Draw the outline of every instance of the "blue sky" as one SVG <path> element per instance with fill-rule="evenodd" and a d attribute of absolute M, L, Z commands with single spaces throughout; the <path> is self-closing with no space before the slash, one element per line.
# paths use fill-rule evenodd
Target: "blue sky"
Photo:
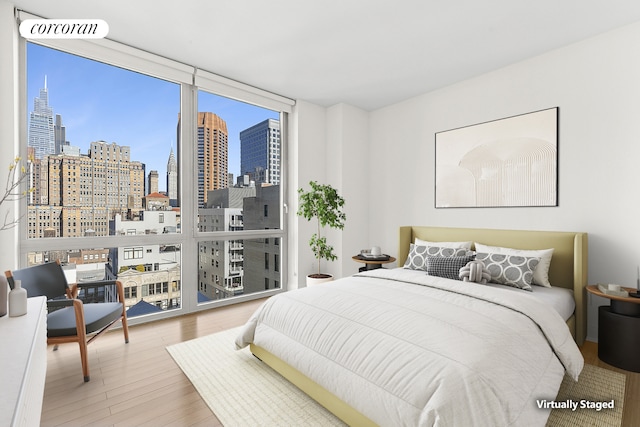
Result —
<path fill-rule="evenodd" d="M 166 166 L 172 146 L 177 155 L 176 134 L 180 97 L 180 85 L 33 44 L 27 42 L 27 116 L 33 109 L 33 101 L 43 87 L 46 75 L 49 103 L 55 114 L 60 114 L 66 129 L 66 138 L 72 145 L 80 147 L 82 154 L 87 154 L 90 142 L 101 140 L 131 147 L 131 159 L 145 163 L 147 175 L 150 170 L 158 170 L 160 191 L 166 190 Z M 279 119 L 279 113 L 200 91 L 198 99 L 198 110 L 213 112 L 226 121 L 229 134 L 229 171 L 238 177 L 240 164 L 239 132 L 269 118 Z"/>

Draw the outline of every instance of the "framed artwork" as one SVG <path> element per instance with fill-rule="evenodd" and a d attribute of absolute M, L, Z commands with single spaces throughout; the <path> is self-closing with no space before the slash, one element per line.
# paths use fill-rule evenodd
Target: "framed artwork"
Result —
<path fill-rule="evenodd" d="M 486 207 L 533 207 L 558 205 L 558 129 L 559 107 L 543 110 L 441 132 L 435 134 L 435 208 Z"/>

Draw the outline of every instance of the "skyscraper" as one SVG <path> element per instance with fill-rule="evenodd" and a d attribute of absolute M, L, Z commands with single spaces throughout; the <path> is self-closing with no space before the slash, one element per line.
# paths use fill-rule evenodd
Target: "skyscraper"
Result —
<path fill-rule="evenodd" d="M 276 185 L 280 184 L 280 124 L 278 120 L 268 119 L 240 132 L 241 156 L 241 174 L 245 175 L 249 175 L 256 184 L 263 183 L 270 183 Z"/>
<path fill-rule="evenodd" d="M 99 141 L 90 143 L 89 155 L 69 155 L 65 154 L 46 156 L 41 160 L 36 160 L 35 164 L 40 166 L 34 176 L 41 184 L 42 190 L 35 205 L 30 205 L 28 210 L 29 230 L 29 237 L 77 237 L 85 235 L 89 230 L 99 236 L 109 235 L 109 220 L 117 214 L 124 215 L 141 211 L 144 194 L 145 171 L 143 163 L 130 160 L 130 147 Z"/>
<path fill-rule="evenodd" d="M 48 101 L 47 80 L 45 75 L 44 88 L 41 89 L 38 97 L 34 98 L 34 108 L 30 115 L 28 137 L 28 145 L 35 148 L 35 159 L 41 159 L 45 156 L 56 152 L 53 114 L 53 109 L 49 106 Z"/>
<path fill-rule="evenodd" d="M 167 195 L 169 198 L 171 206 L 177 206 L 178 194 L 178 172 L 177 161 L 172 148 L 171 149 L 169 157 L 167 164 L 167 170 L 166 183 Z"/>
<path fill-rule="evenodd" d="M 197 124 L 197 139 L 198 143 L 197 147 L 198 161 L 198 207 L 205 207 L 207 200 L 207 192 L 228 187 L 228 134 L 226 122 L 221 118 L 215 114 L 210 112 L 199 112 Z"/>
<path fill-rule="evenodd" d="M 148 185 L 147 194 L 158 193 L 159 188 L 158 185 L 159 178 L 158 171 L 154 170 L 151 170 L 148 175 Z"/>
<path fill-rule="evenodd" d="M 66 140 L 66 127 L 62 123 L 62 118 L 60 114 L 56 114 L 55 117 L 54 132 L 55 150 L 55 154 L 59 154 L 63 152 L 63 146 L 70 144 Z"/>

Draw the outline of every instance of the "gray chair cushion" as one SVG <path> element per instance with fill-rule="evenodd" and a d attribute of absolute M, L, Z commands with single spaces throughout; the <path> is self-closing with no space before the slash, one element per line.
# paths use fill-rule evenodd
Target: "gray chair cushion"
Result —
<path fill-rule="evenodd" d="M 114 303 L 100 303 L 84 304 L 84 311 L 86 327 L 86 333 L 90 334 L 98 331 L 110 323 L 120 318 L 122 311 L 122 304 L 118 302 Z M 73 307 L 67 307 L 50 313 L 47 317 L 47 321 L 48 337 L 72 336 L 77 334 L 76 327 L 75 313 Z"/>

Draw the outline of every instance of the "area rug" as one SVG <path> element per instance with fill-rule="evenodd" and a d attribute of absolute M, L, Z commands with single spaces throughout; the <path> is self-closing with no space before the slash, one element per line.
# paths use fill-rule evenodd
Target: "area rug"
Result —
<path fill-rule="evenodd" d="M 248 348 L 236 352 L 234 343 L 239 327 L 170 346 L 167 350 L 223 425 L 227 427 L 252 425 L 262 426 L 345 426 L 340 420 L 251 354 Z M 551 427 L 598 426 L 620 426 L 624 399 L 625 375 L 590 365 L 586 365 L 577 384 L 566 376 L 562 384 L 556 402 L 571 400 L 579 403 L 583 398 L 593 402 L 614 400 L 615 408 L 598 411 L 591 409 L 553 409 L 546 425 Z"/>
<path fill-rule="evenodd" d="M 617 427 L 621 425 L 624 402 L 626 376 L 613 371 L 591 365 L 585 365 L 577 383 L 565 375 L 555 402 L 572 401 L 579 405 L 575 411 L 568 409 L 552 409 L 547 426 L 560 427 L 592 426 L 597 427 Z M 582 405 L 588 406 L 592 402 L 609 402 L 613 399 L 614 409 L 603 409 L 599 411 L 593 408 L 581 408 Z"/>

